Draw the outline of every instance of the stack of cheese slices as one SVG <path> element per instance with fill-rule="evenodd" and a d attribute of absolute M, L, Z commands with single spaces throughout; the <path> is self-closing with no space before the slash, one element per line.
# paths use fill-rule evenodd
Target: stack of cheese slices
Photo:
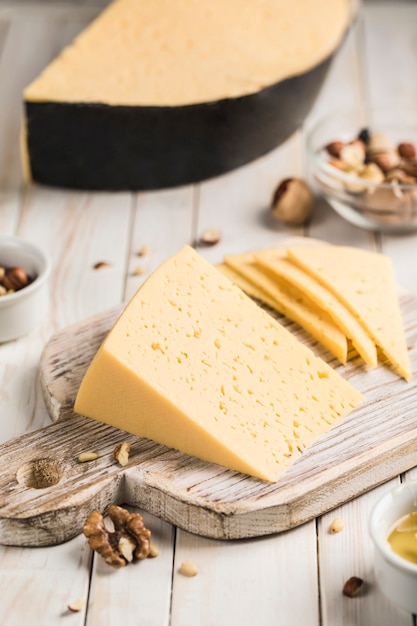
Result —
<path fill-rule="evenodd" d="M 76 412 L 112 425 L 141 437 L 145 437 L 198 458 L 268 481 L 276 481 L 303 452 L 364 400 L 362 394 L 330 366 L 193 249 L 186 246 L 154 271 L 136 293 L 111 330 L 89 366 L 79 389 L 74 408 Z"/>
<path fill-rule="evenodd" d="M 370 368 L 376 367 L 379 356 L 386 359 L 400 376 L 409 381 L 411 372 L 394 274 L 390 259 L 382 254 L 351 247 L 319 244 L 315 245 L 300 245 L 227 256 L 219 269 L 248 294 L 265 303 L 301 326 L 341 362 L 345 364 L 350 355 L 357 353 Z"/>

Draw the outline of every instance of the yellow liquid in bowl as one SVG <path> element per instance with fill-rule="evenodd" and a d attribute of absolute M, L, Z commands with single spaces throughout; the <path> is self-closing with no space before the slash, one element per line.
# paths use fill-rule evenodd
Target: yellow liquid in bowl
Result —
<path fill-rule="evenodd" d="M 401 557 L 417 565 L 417 511 L 405 516 L 399 520 L 389 535 L 388 540 L 393 551 Z"/>

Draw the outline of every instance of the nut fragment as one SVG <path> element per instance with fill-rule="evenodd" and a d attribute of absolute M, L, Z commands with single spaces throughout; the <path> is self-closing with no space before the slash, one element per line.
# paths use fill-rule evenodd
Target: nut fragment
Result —
<path fill-rule="evenodd" d="M 400 157 L 407 159 L 415 159 L 417 155 L 416 148 L 414 144 L 410 142 L 403 142 L 398 145 L 398 146 L 397 150 Z"/>
<path fill-rule="evenodd" d="M 2 285 L 8 290 L 12 290 L 17 291 L 23 288 L 29 284 L 30 280 L 24 268 L 15 266 L 16 267 L 5 268 L 5 273 L 1 280 Z"/>
<path fill-rule="evenodd" d="M 369 157 L 371 161 L 379 167 L 383 172 L 387 172 L 395 167 L 399 164 L 399 158 L 397 153 L 393 151 L 383 152 L 372 155 Z"/>
<path fill-rule="evenodd" d="M 368 128 L 363 128 L 358 134 L 357 138 L 366 146 L 368 146 L 370 138 L 370 132 Z"/>
<path fill-rule="evenodd" d="M 343 595 L 350 598 L 354 597 L 360 593 L 363 589 L 364 585 L 364 580 L 358 577 L 354 576 L 349 578 L 344 585 L 343 590 Z"/>
<path fill-rule="evenodd" d="M 407 160 L 405 159 L 400 162 L 400 166 L 403 171 L 408 175 L 417 177 L 417 159 L 411 159 Z"/>
<path fill-rule="evenodd" d="M 133 269 L 132 274 L 132 275 L 137 276 L 143 275 L 146 274 L 146 269 L 142 267 L 138 266 L 137 266 Z"/>
<path fill-rule="evenodd" d="M 408 174 L 402 169 L 398 168 L 394 168 L 386 174 L 386 181 L 389 182 L 395 181 L 400 184 L 414 184 L 417 182 L 417 178 Z"/>
<path fill-rule="evenodd" d="M 78 457 L 78 462 L 83 463 L 95 460 L 99 457 L 98 453 L 94 451 L 86 451 L 81 453 L 80 453 Z"/>
<path fill-rule="evenodd" d="M 96 270 L 105 268 L 110 267 L 110 263 L 107 261 L 98 261 L 93 265 L 93 269 L 97 269 Z"/>
<path fill-rule="evenodd" d="M 385 178 L 383 172 L 379 166 L 375 163 L 371 162 L 371 163 L 367 164 L 360 173 L 359 176 L 362 180 L 367 180 L 372 181 L 378 183 L 383 182 Z"/>
<path fill-rule="evenodd" d="M 135 547 L 135 543 L 132 539 L 128 537 L 122 536 L 119 541 L 117 546 L 119 552 L 125 559 L 129 564 L 133 559 L 133 555 Z"/>
<path fill-rule="evenodd" d="M 334 157 L 339 157 L 341 151 L 345 145 L 345 142 L 338 140 L 334 141 L 333 141 L 326 145 L 325 149 L 327 150 L 328 154 Z"/>
<path fill-rule="evenodd" d="M 198 574 L 198 570 L 196 566 L 193 562 L 189 560 L 184 560 L 181 564 L 178 570 L 179 573 L 185 576 L 189 577 L 193 577 L 197 575 Z"/>
<path fill-rule="evenodd" d="M 277 220 L 285 224 L 295 226 L 304 224 L 311 216 L 313 209 L 314 198 L 311 190 L 306 182 L 298 178 L 288 178 L 281 181 L 274 193 L 272 198 L 271 205 L 272 216 Z"/>
<path fill-rule="evenodd" d="M 149 558 L 155 558 L 160 555 L 160 550 L 159 546 L 156 545 L 152 543 L 151 542 L 148 557 Z"/>
<path fill-rule="evenodd" d="M 333 534 L 336 533 L 340 532 L 344 529 L 345 525 L 343 520 L 340 518 L 335 518 L 331 523 L 329 528 L 329 532 Z"/>
<path fill-rule="evenodd" d="M 208 245 L 210 246 L 215 245 L 221 241 L 221 231 L 217 229 L 205 229 L 199 238 L 199 243 L 203 245 Z"/>
<path fill-rule="evenodd" d="M 352 170 L 352 168 L 340 158 L 331 158 L 328 160 L 328 164 L 342 171 L 348 172 Z"/>
<path fill-rule="evenodd" d="M 367 146 L 367 151 L 369 155 L 374 154 L 381 153 L 390 152 L 394 151 L 394 146 L 392 142 L 388 136 L 384 133 L 379 131 L 375 131 L 371 133 Z"/>
<path fill-rule="evenodd" d="M 102 556 L 106 563 L 114 567 L 119 568 L 132 561 L 144 559 L 149 555 L 151 531 L 145 527 L 142 516 L 137 513 L 132 513 L 121 507 L 112 504 L 108 510 L 108 514 L 114 526 L 114 531 L 109 531 L 105 526 L 103 516 L 97 511 L 92 512 L 84 525 L 83 532 L 87 538 L 91 549 L 95 551 Z"/>
<path fill-rule="evenodd" d="M 151 250 L 149 246 L 145 245 L 141 247 L 141 249 L 137 252 L 137 256 L 142 257 L 148 256 L 151 252 Z"/>
<path fill-rule="evenodd" d="M 129 442 L 124 442 L 115 447 L 113 454 L 114 459 L 122 466 L 126 466 L 128 462 L 131 445 Z"/>
<path fill-rule="evenodd" d="M 81 611 L 84 606 L 85 602 L 84 598 L 81 597 L 76 600 L 68 605 L 68 610 L 72 612 L 77 612 Z"/>
<path fill-rule="evenodd" d="M 345 163 L 353 168 L 359 168 L 363 166 L 365 159 L 365 149 L 363 143 L 358 140 L 352 143 L 348 144 L 344 146 L 340 153 L 340 157 Z"/>

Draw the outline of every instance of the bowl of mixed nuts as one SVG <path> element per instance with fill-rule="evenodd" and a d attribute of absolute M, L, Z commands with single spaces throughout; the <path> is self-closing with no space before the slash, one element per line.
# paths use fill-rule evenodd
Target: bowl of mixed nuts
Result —
<path fill-rule="evenodd" d="M 50 261 L 43 251 L 32 243 L 21 238 L 10 236 L 0 236 L 0 342 L 10 341 L 24 335 L 39 325 L 47 311 L 48 295 L 48 279 L 50 271 Z"/>
<path fill-rule="evenodd" d="M 417 109 L 407 110 L 362 107 L 354 109 L 337 111 L 318 122 L 308 135 L 307 146 L 312 175 L 327 200 L 334 210 L 348 221 L 360 227 L 390 233 L 402 233 L 417 230 Z"/>

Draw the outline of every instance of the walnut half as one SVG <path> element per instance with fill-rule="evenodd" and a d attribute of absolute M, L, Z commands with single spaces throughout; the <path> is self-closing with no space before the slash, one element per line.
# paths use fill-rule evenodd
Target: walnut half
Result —
<path fill-rule="evenodd" d="M 83 531 L 91 548 L 103 557 L 106 563 L 114 567 L 119 568 L 132 561 L 146 558 L 149 554 L 150 548 L 151 531 L 145 527 L 142 516 L 137 513 L 132 513 L 121 507 L 112 504 L 108 510 L 108 515 L 114 526 L 114 532 L 106 528 L 102 514 L 97 511 L 93 511 L 88 518 L 84 526 Z"/>

